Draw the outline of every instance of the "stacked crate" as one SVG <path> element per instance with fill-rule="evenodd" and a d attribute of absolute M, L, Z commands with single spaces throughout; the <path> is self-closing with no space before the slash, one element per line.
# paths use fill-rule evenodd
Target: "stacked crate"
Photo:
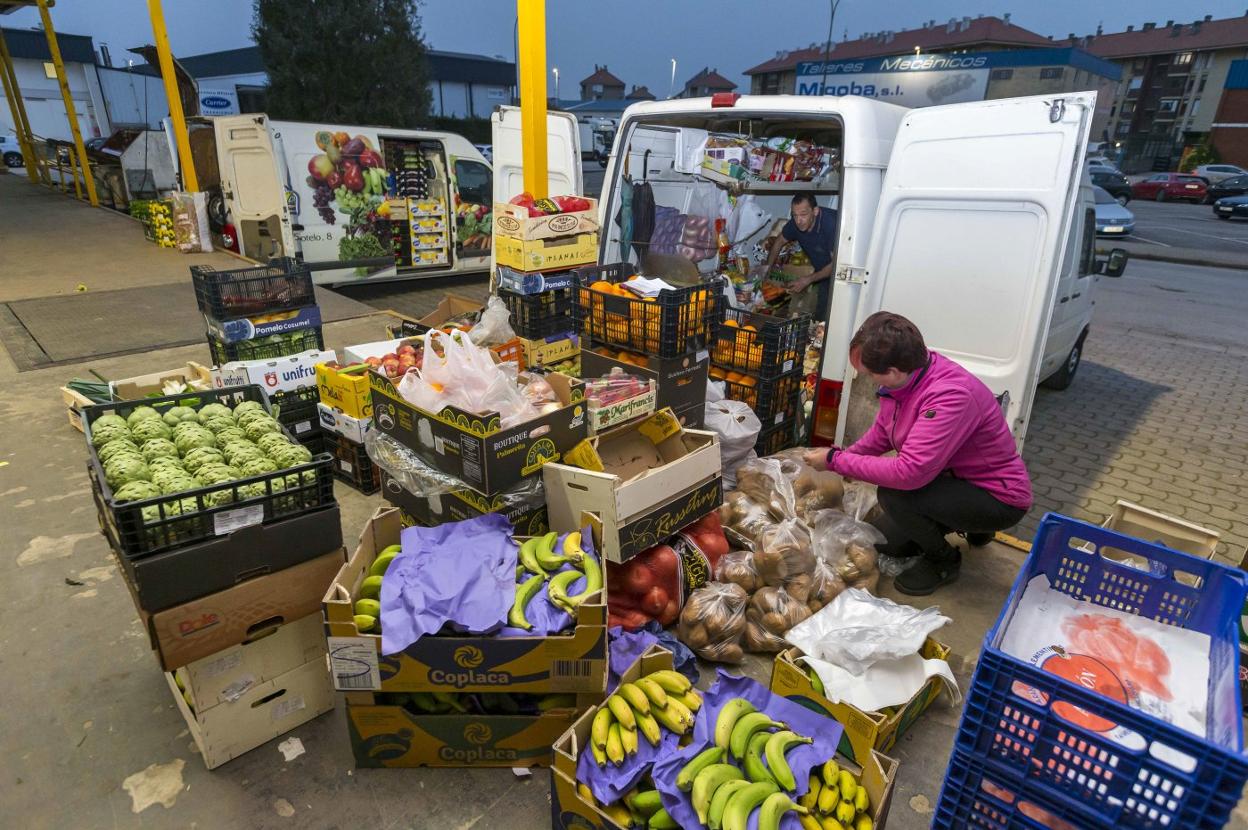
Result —
<path fill-rule="evenodd" d="M 445 199 L 434 194 L 430 186 L 430 163 L 419 143 L 391 141 L 386 145 L 386 157 L 391 183 L 390 217 L 393 236 L 395 263 L 398 268 L 445 265 L 449 263 L 451 220 Z"/>
<path fill-rule="evenodd" d="M 635 277 L 631 264 L 615 264 L 578 269 L 576 294 L 573 309 L 582 342 L 581 368 L 584 379 L 604 376 L 615 368 L 655 382 L 657 409 L 670 407 L 685 427 L 700 428 L 704 422 L 706 386 L 710 361 L 709 348 L 715 340 L 724 300 L 722 279 L 664 290 L 656 296 L 643 298 L 624 285 Z"/>
<path fill-rule="evenodd" d="M 804 377 L 803 360 L 810 322 L 809 314 L 783 319 L 729 308 L 725 310 L 723 324 L 719 329 L 711 349 L 711 378 L 725 382 L 725 398 L 746 403 L 757 415 L 762 425 L 755 451 L 761 456 L 769 455 L 795 445 L 803 411 L 800 398 Z"/>
<path fill-rule="evenodd" d="M 104 470 L 96 444 L 107 445 L 102 433 L 93 434 L 93 425 L 107 413 L 127 419 L 138 406 L 152 407 L 168 425 L 167 415 L 217 402 L 233 407 L 250 400 L 272 415 L 265 393 L 257 385 L 87 406 L 81 414 L 89 454 L 88 471 L 100 524 L 171 691 L 208 768 L 215 767 L 333 708 L 318 610 L 322 595 L 344 560 L 339 508 L 334 499 L 329 457 L 321 456 L 277 471 L 139 500 L 118 500 Z"/>

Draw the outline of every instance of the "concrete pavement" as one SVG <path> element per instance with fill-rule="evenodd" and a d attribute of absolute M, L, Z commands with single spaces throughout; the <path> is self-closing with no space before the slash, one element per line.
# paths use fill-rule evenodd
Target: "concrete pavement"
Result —
<path fill-rule="evenodd" d="M 1098 248 L 1123 247 L 1135 258 L 1239 269 L 1248 268 L 1248 221 L 1219 219 L 1213 215 L 1211 206 L 1171 202 L 1159 203 L 1151 201 L 1133 200 L 1126 206 L 1136 217 L 1135 231 L 1129 236 L 1118 238 L 1098 237 Z"/>

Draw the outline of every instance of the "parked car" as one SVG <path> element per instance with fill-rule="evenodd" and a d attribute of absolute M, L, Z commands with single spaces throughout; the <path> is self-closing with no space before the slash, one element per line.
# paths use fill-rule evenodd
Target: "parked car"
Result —
<path fill-rule="evenodd" d="M 1226 179 L 1239 176 L 1248 175 L 1248 171 L 1236 165 L 1224 164 L 1199 165 L 1195 170 L 1195 174 L 1205 179 L 1212 184 L 1216 184 Z"/>
<path fill-rule="evenodd" d="M 1092 186 L 1094 204 L 1096 235 L 1101 236 L 1126 236 L 1133 232 L 1134 226 L 1134 215 L 1116 199 L 1113 195 L 1103 188 L 1098 186 Z"/>
<path fill-rule="evenodd" d="M 1207 192 L 1207 202 L 1212 203 L 1226 197 L 1248 195 L 1248 174 L 1224 179 L 1208 187 Z"/>
<path fill-rule="evenodd" d="M 1089 156 L 1086 160 L 1090 172 L 1095 168 L 1106 168 L 1112 172 L 1121 173 L 1120 169 L 1112 162 L 1103 156 Z"/>
<path fill-rule="evenodd" d="M 1171 199 L 1192 201 L 1198 203 L 1204 201 L 1207 190 L 1206 181 L 1195 174 L 1170 173 L 1156 173 L 1141 181 L 1134 184 L 1132 188 L 1132 195 L 1139 199 L 1154 199 L 1161 202 Z"/>
<path fill-rule="evenodd" d="M 1132 194 L 1132 188 L 1130 182 L 1120 173 L 1109 171 L 1098 171 L 1089 169 L 1092 184 L 1105 190 L 1121 205 L 1125 205 L 1130 201 Z"/>
<path fill-rule="evenodd" d="M 1213 212 L 1219 219 L 1228 220 L 1233 217 L 1248 218 L 1248 195 L 1221 198 L 1213 203 Z"/>
<path fill-rule="evenodd" d="M 0 135 L 0 158 L 7 167 L 16 168 L 24 166 L 24 161 L 17 137 L 12 135 Z"/>

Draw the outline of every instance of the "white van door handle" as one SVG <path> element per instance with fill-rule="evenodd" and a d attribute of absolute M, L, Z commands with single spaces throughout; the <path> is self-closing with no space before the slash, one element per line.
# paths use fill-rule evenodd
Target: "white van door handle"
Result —
<path fill-rule="evenodd" d="M 1071 298 L 1072 297 L 1066 296 L 1060 298 L 1059 303 L 1064 303 L 1068 302 Z"/>
<path fill-rule="evenodd" d="M 1071 295 L 1071 299 L 1076 299 L 1080 297 L 1082 292 L 1078 292 Z"/>

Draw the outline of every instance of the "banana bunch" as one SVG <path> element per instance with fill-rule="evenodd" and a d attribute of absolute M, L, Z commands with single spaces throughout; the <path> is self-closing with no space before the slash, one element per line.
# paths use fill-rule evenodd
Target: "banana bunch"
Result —
<path fill-rule="evenodd" d="M 389 545 L 381 551 L 370 567 L 367 576 L 363 579 L 359 591 L 359 598 L 354 604 L 354 621 L 359 633 L 381 634 L 380 614 L 381 610 L 379 599 L 383 578 L 393 560 L 401 551 L 400 545 Z"/>
<path fill-rule="evenodd" d="M 527 617 L 528 606 L 544 586 L 550 602 L 575 618 L 578 606 L 603 587 L 602 565 L 592 556 L 581 548 L 581 532 L 575 531 L 564 536 L 559 552 L 555 550 L 558 534 L 553 532 L 526 540 L 520 547 L 516 576 L 517 584 L 514 602 L 508 616 L 508 625 L 530 631 L 533 627 Z M 569 588 L 583 576 L 586 581 L 584 590 L 574 595 L 568 595 Z M 573 565 L 571 569 L 561 570 L 567 564 Z"/>
<path fill-rule="evenodd" d="M 660 794 L 653 786 L 653 782 L 646 776 L 620 800 L 608 805 L 599 804 L 586 784 L 578 782 L 577 787 L 578 793 L 585 802 L 599 809 L 618 826 L 624 828 L 653 828 L 653 830 L 678 830 L 678 825 L 662 806 Z"/>
<path fill-rule="evenodd" d="M 702 697 L 684 676 L 672 670 L 661 670 L 642 677 L 635 681 L 622 683 L 598 710 L 592 722 L 590 748 L 599 767 L 622 764 L 626 758 L 637 753 L 639 746 L 638 732 L 654 747 L 660 744 L 663 727 L 682 736 L 693 727 L 695 714 L 702 705 Z"/>
<path fill-rule="evenodd" d="M 828 759 L 819 770 L 810 772 L 810 790 L 798 801 L 809 813 L 800 817 L 803 830 L 872 830 L 873 822 L 870 816 L 870 799 L 866 791 L 848 770 L 841 769 L 835 760 Z"/>
<path fill-rule="evenodd" d="M 745 830 L 752 814 L 758 810 L 758 830 L 776 830 L 785 814 L 791 811 L 803 816 L 810 811 L 789 796 L 796 788 L 796 781 L 785 754 L 797 745 L 814 743 L 812 739 L 789 730 L 786 725 L 759 711 L 745 698 L 733 698 L 720 709 L 714 728 L 714 743 L 691 759 L 679 772 L 675 782 L 678 790 L 690 793 L 690 800 L 701 826 L 716 830 Z"/>

